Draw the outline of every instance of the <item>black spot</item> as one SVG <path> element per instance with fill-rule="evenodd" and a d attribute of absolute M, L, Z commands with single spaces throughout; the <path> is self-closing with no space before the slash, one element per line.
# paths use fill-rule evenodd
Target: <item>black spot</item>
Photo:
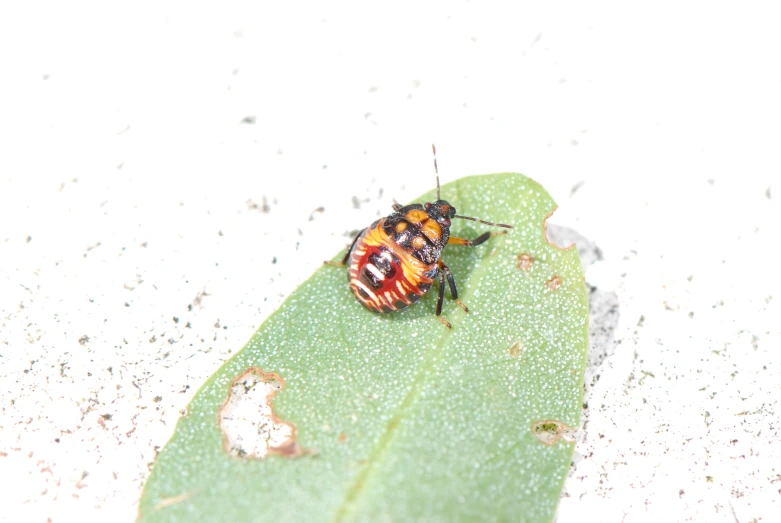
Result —
<path fill-rule="evenodd" d="M 390 236 L 396 235 L 395 234 L 395 225 L 397 221 L 398 220 L 393 220 L 393 221 L 386 219 L 386 220 L 383 224 L 383 228 L 384 232 Z"/>
<path fill-rule="evenodd" d="M 404 232 L 398 233 L 393 232 L 395 241 L 400 247 L 406 248 L 410 246 L 413 236 L 409 230 L 405 230 Z"/>
<path fill-rule="evenodd" d="M 384 250 L 382 254 L 374 253 L 369 256 L 368 261 L 378 269 L 386 278 L 390 279 L 394 277 L 396 273 L 394 263 L 398 264 L 398 260 L 392 252 Z"/>
<path fill-rule="evenodd" d="M 414 303 L 420 300 L 421 296 L 418 295 L 413 293 L 409 293 L 407 297 L 410 302 Z"/>
<path fill-rule="evenodd" d="M 360 276 L 360 280 L 366 285 L 370 287 L 375 290 L 382 288 L 383 284 L 382 280 L 378 279 L 366 266 L 361 271 Z"/>
<path fill-rule="evenodd" d="M 369 295 L 363 288 L 359 287 L 357 287 L 358 292 L 361 297 L 365 299 L 369 299 Z"/>
<path fill-rule="evenodd" d="M 418 285 L 418 289 L 419 289 L 424 293 L 428 291 L 431 287 L 431 284 L 429 283 L 419 283 Z"/>
<path fill-rule="evenodd" d="M 382 308 L 382 312 L 387 313 L 391 312 L 394 310 L 392 309 L 386 305 L 383 305 Z"/>

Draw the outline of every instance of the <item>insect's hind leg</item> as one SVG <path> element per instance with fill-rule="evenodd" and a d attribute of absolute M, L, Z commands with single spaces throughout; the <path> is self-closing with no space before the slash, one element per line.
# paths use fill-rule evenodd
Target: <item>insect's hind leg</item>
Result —
<path fill-rule="evenodd" d="M 357 233 L 341 262 L 335 262 L 331 260 L 327 260 L 323 262 L 324 265 L 339 266 L 344 266 L 346 265 L 352 250 L 355 245 L 360 237 L 366 229 L 365 229 Z"/>

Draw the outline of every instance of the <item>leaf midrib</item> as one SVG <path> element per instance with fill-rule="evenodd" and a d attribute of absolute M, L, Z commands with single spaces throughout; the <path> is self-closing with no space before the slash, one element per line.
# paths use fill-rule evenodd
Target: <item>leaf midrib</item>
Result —
<path fill-rule="evenodd" d="M 345 499 L 335 513 L 333 520 L 337 522 L 343 521 L 347 514 L 350 507 L 362 492 L 369 476 L 376 468 L 382 456 L 389 446 L 405 414 L 414 403 L 420 395 L 420 391 L 427 376 L 431 375 L 431 370 L 441 354 L 446 343 L 452 336 L 453 330 L 462 321 L 453 319 L 453 329 L 447 329 L 440 337 L 439 341 L 427 360 L 418 373 L 412 387 L 397 409 L 393 417 L 386 426 L 385 432 L 369 456 L 364 467 L 357 475 L 352 485 L 346 492 Z M 484 256 L 476 265 L 467 278 L 467 282 L 476 281 L 483 278 L 488 263 L 483 263 Z M 458 193 L 458 182 L 454 192 Z"/>

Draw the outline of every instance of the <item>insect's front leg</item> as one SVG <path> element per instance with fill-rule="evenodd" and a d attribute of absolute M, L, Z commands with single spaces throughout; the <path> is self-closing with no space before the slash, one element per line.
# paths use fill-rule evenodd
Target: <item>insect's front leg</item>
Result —
<path fill-rule="evenodd" d="M 498 232 L 486 232 L 477 237 L 476 239 L 472 240 L 461 238 L 451 236 L 448 241 L 448 244 L 453 244 L 472 247 L 482 244 L 490 238 L 499 235 L 506 234 L 506 231 L 502 231 Z"/>

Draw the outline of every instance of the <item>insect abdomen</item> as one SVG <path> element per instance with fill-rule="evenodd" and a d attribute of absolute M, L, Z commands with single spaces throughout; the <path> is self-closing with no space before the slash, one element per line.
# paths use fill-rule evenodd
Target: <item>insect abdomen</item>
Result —
<path fill-rule="evenodd" d="M 436 264 L 425 264 L 400 247 L 384 230 L 382 220 L 364 231 L 358 238 L 350 253 L 348 263 L 348 280 L 355 297 L 367 308 L 376 312 L 389 312 L 401 309 L 419 300 L 431 287 L 436 270 Z"/>

